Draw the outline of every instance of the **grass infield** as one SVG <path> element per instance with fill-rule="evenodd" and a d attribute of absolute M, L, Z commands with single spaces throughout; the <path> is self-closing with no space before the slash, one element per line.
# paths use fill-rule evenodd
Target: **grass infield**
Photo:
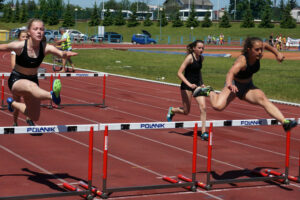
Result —
<path fill-rule="evenodd" d="M 72 58 L 76 67 L 103 72 L 118 74 L 153 80 L 157 80 L 172 83 L 180 83 L 177 73 L 179 67 L 184 59 L 185 55 L 180 55 L 133 52 L 110 49 L 85 49 L 75 51 L 79 53 L 79 55 Z M 300 76 L 299 61 L 287 60 L 282 63 L 278 63 L 275 59 L 262 59 L 260 71 L 254 75 L 253 80 L 255 85 L 264 91 L 268 98 L 297 103 L 300 103 Z M 205 57 L 202 72 L 205 85 L 210 85 L 217 90 L 221 90 L 224 86 L 226 74 L 232 65 L 235 59 L 231 58 Z M 49 55 L 45 61 L 52 62 L 51 58 Z M 204 52 L 209 54 L 209 49 Z"/>

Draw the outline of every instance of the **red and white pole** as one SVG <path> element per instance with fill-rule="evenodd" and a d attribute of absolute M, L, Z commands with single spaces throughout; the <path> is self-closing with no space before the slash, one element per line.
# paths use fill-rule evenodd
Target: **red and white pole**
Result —
<path fill-rule="evenodd" d="M 193 154 L 192 169 L 192 178 L 193 182 L 196 182 L 196 171 L 197 155 L 197 137 L 198 129 L 198 125 L 199 124 L 195 123 L 193 135 Z"/>
<path fill-rule="evenodd" d="M 104 136 L 103 151 L 103 189 L 103 193 L 106 193 L 106 189 L 107 177 L 107 166 L 108 150 L 108 126 L 105 126 Z"/>
<path fill-rule="evenodd" d="M 90 192 L 91 192 L 92 188 L 92 182 L 93 166 L 93 135 L 94 131 L 93 126 L 90 127 L 89 138 L 89 154 L 88 171 L 88 184 Z"/>

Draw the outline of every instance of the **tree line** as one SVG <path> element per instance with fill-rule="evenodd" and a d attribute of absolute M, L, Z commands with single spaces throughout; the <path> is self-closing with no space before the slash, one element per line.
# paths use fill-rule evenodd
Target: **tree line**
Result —
<path fill-rule="evenodd" d="M 88 20 L 89 26 L 99 26 L 97 25 L 109 26 L 114 25 L 119 26 L 126 25 L 129 27 L 138 26 L 141 22 L 137 20 L 137 11 L 149 11 L 148 5 L 142 2 L 138 2 L 130 3 L 129 0 L 121 0 L 119 3 L 114 0 L 109 0 L 103 3 L 103 0 L 98 6 L 95 1 L 93 8 L 88 8 L 84 9 L 79 6 L 73 5 L 69 3 L 64 4 L 63 0 L 40 0 L 36 4 L 34 0 L 28 0 L 26 4 L 24 0 L 12 0 L 5 4 L 4 0 L 0 0 L 0 9 L 3 13 L 2 21 L 9 23 L 11 22 L 16 23 L 16 22 L 25 23 L 31 18 L 40 18 L 47 24 L 52 25 L 56 25 L 63 21 L 62 26 L 71 27 L 75 25 L 75 20 L 80 19 Z M 280 21 L 281 28 L 296 28 L 296 22 L 291 16 L 290 11 L 297 6 L 296 0 L 289 0 L 285 5 L 284 0 L 279 1 L 279 6 L 273 5 L 271 0 L 230 0 L 229 8 L 224 10 L 224 14 L 219 21 L 219 27 L 227 28 L 231 27 L 230 21 L 235 20 L 242 20 L 241 27 L 250 28 L 255 26 L 254 19 L 260 19 L 259 28 L 274 28 L 273 20 Z M 191 27 L 198 27 L 196 26 L 208 27 L 212 26 L 209 11 L 205 16 L 204 21 L 200 22 L 196 19 L 194 1 L 192 1 L 191 11 L 188 19 L 185 23 L 181 20 L 178 7 L 172 15 L 168 15 L 168 10 L 157 11 L 153 12 L 157 19 L 156 22 L 150 21 L 150 15 L 142 22 L 144 26 L 152 26 L 155 22 L 157 26 L 165 26 L 171 22 L 173 27 L 178 27 L 182 26 Z M 122 10 L 129 10 L 133 13 L 128 20 L 125 20 L 122 14 Z M 105 8 L 104 17 L 100 16 L 103 8 Z M 115 10 L 115 13 L 111 13 L 109 9 Z"/>

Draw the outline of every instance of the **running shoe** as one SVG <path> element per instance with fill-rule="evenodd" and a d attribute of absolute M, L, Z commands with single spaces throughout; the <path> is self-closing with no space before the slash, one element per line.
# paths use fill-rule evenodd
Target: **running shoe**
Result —
<path fill-rule="evenodd" d="M 59 105 L 61 101 L 60 95 L 61 87 L 61 83 L 59 79 L 55 79 L 53 83 L 53 88 L 52 86 L 53 90 L 51 92 L 53 102 L 57 105 Z"/>
<path fill-rule="evenodd" d="M 202 140 L 206 140 L 207 141 L 209 136 L 208 132 L 203 132 L 205 133 L 202 133 L 200 137 L 201 137 Z"/>
<path fill-rule="evenodd" d="M 34 122 L 30 119 L 26 119 L 26 123 L 30 126 L 35 126 Z"/>
<path fill-rule="evenodd" d="M 297 121 L 293 120 L 285 120 L 283 124 L 283 127 L 285 131 L 288 131 L 297 126 Z"/>
<path fill-rule="evenodd" d="M 198 87 L 194 90 L 193 95 L 193 97 L 202 96 L 208 96 L 211 91 L 214 91 L 212 87 L 211 86 L 207 86 L 205 87 Z"/>
<path fill-rule="evenodd" d="M 172 119 L 174 116 L 175 115 L 172 111 L 172 107 L 169 107 L 167 117 L 167 121 L 170 122 L 172 121 Z"/>
<path fill-rule="evenodd" d="M 7 97 L 8 110 L 11 112 L 15 111 L 14 110 L 12 106 L 12 104 L 14 100 L 10 97 L 8 99 Z"/>

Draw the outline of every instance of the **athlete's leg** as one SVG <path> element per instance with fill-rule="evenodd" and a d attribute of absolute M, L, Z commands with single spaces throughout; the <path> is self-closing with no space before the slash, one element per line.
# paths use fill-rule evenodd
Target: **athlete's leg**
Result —
<path fill-rule="evenodd" d="M 201 96 L 197 96 L 199 97 L 196 97 L 196 100 L 198 104 L 200 111 L 200 119 L 202 123 L 202 132 L 203 134 L 206 130 L 205 124 L 206 120 L 206 108 L 205 97 Z"/>
<path fill-rule="evenodd" d="M 13 119 L 14 123 L 13 124 L 14 126 L 18 126 L 18 122 L 19 110 L 17 109 L 15 109 L 13 115 Z M 13 95 L 13 97 L 14 101 L 19 102 L 21 101 L 21 97 L 17 95 Z"/>
<path fill-rule="evenodd" d="M 175 113 L 187 115 L 189 114 L 191 105 L 192 95 L 192 91 L 186 90 L 181 90 L 181 94 L 183 107 L 177 107 L 172 109 L 172 111 L 175 115 Z"/>
<path fill-rule="evenodd" d="M 25 97 L 30 96 L 31 96 L 34 98 L 41 100 L 51 100 L 52 98 L 50 92 L 40 88 L 37 84 L 31 81 L 25 79 L 21 79 L 19 80 L 13 84 L 12 91 L 13 94 L 16 95 Z"/>
<path fill-rule="evenodd" d="M 263 91 L 259 89 L 250 89 L 246 94 L 244 99 L 250 103 L 262 106 L 271 117 L 273 117 L 282 123 L 283 123 L 285 119 L 283 115 L 279 109 L 271 102 L 268 99 L 265 95 Z"/>
<path fill-rule="evenodd" d="M 212 106 L 215 110 L 221 111 L 224 110 L 235 97 L 235 94 L 231 92 L 230 88 L 224 87 L 220 93 L 218 95 L 216 92 L 212 91 L 209 93 L 210 102 Z"/>

